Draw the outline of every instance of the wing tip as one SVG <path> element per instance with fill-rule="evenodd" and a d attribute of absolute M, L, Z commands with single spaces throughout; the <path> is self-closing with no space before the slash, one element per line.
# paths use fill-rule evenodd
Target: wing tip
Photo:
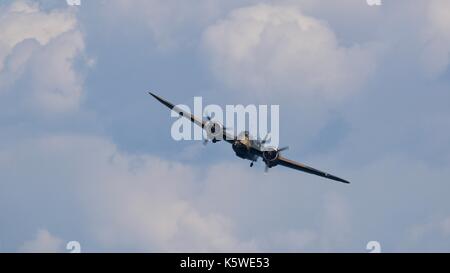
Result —
<path fill-rule="evenodd" d="M 350 184 L 350 182 L 346 180 L 336 176 L 325 173 L 325 178 L 326 178 L 336 181 L 347 184 Z"/>
<path fill-rule="evenodd" d="M 329 173 L 325 173 L 324 176 L 326 178 L 336 181 L 347 184 L 350 184 L 350 182 L 346 180 L 336 176 L 328 174 Z"/>
<path fill-rule="evenodd" d="M 338 179 L 334 179 L 345 184 L 351 184 L 350 181 L 345 180 L 340 178 L 336 178 Z"/>
<path fill-rule="evenodd" d="M 176 106 L 175 105 L 159 96 L 155 94 L 150 91 L 148 93 L 161 103 L 168 107 L 168 108 L 172 109 Z"/>

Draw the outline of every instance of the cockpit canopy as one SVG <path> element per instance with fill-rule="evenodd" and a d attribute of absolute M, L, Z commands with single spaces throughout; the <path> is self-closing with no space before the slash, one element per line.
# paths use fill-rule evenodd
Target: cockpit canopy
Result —
<path fill-rule="evenodd" d="M 250 139 L 250 135 L 249 131 L 245 131 L 241 132 L 238 136 L 239 141 L 240 140 L 244 140 L 244 139 L 248 140 Z"/>

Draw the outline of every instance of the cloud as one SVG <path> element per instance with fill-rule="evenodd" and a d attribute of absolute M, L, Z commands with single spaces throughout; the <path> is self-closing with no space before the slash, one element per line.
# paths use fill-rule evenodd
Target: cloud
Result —
<path fill-rule="evenodd" d="M 368 45 L 362 45 L 344 46 L 340 45 L 336 36 L 326 23 L 318 19 L 305 15 L 296 7 L 261 4 L 234 10 L 224 19 L 218 21 L 204 32 L 204 44 L 211 59 L 211 64 L 216 76 L 230 86 L 242 93 L 254 96 L 280 96 L 286 98 L 315 96 L 333 98 L 341 98 L 356 90 L 367 80 L 375 66 L 374 53 Z"/>
<path fill-rule="evenodd" d="M 435 77 L 440 75 L 447 70 L 450 60 L 450 2 L 445 0 L 431 0 L 429 3 L 425 13 L 426 21 L 422 35 L 424 50 L 422 57 L 423 64 L 428 75 Z"/>
<path fill-rule="evenodd" d="M 14 1 L 9 5 L 0 7 L 0 23 L 2 27 L 0 31 L 0 96 L 20 97 L 26 108 L 46 112 L 65 112 L 77 109 L 81 100 L 83 79 L 74 66 L 77 57 L 81 56 L 84 50 L 84 39 L 78 28 L 75 15 L 67 10 L 54 10 L 49 12 L 41 11 L 37 4 L 29 1 Z"/>
<path fill-rule="evenodd" d="M 197 44 L 197 39 L 200 35 L 203 27 L 219 16 L 220 16 L 223 10 L 227 10 L 231 7 L 241 5 L 243 1 L 233 1 L 201 0 L 193 2 L 188 2 L 172 0 L 160 1 L 162 0 L 126 0 L 111 0 L 104 8 L 107 12 L 104 13 L 105 17 L 117 22 L 118 18 L 121 23 L 128 23 L 130 18 L 138 21 L 139 25 L 144 26 L 149 32 L 156 43 L 156 48 L 166 50 L 171 49 L 186 48 Z"/>
<path fill-rule="evenodd" d="M 423 240 L 423 237 L 428 236 L 433 233 L 437 233 L 444 237 L 450 237 L 450 217 L 446 217 L 446 218 L 428 222 L 429 223 L 423 224 L 419 224 L 412 227 L 409 232 L 410 239 L 414 241 L 418 241 Z"/>
<path fill-rule="evenodd" d="M 63 248 L 63 241 L 59 238 L 53 235 L 48 231 L 44 229 L 39 229 L 36 236 L 33 240 L 25 242 L 19 249 L 18 252 L 33 253 L 55 253 L 62 252 Z"/>
<path fill-rule="evenodd" d="M 450 240 L 450 217 L 448 216 L 444 217 L 441 215 L 437 217 L 432 215 L 430 215 L 427 222 L 417 223 L 411 226 L 406 233 L 404 241 L 402 244 L 404 248 L 410 251 L 419 251 L 442 252 L 448 252 L 448 243 Z"/>
<path fill-rule="evenodd" d="M 210 1 L 198 1 L 203 7 L 171 1 L 113 1 L 82 6 L 84 22 L 82 33 L 75 15 L 65 10 L 48 11 L 28 1 L 15 1 L 0 6 L 1 34 L 0 105 L 2 109 L 0 137 L 0 188 L 0 218 L 9 220 L 2 225 L 2 249 L 15 250 L 42 226 L 47 228 L 19 249 L 58 248 L 58 237 L 81 241 L 83 251 L 362 251 L 369 240 L 378 240 L 384 251 L 449 250 L 448 198 L 449 152 L 448 83 L 444 76 L 438 81 L 423 81 L 422 74 L 424 66 L 433 77 L 443 75 L 448 67 L 446 33 L 445 3 L 437 1 L 391 2 L 375 9 L 358 0 L 330 3 L 323 1 L 301 1 L 300 10 L 281 5 L 261 5 L 239 8 L 240 3 L 208 8 Z M 284 107 L 284 143 L 292 145 L 286 156 L 351 180 L 350 187 L 280 167 L 264 175 L 262 164 L 250 170 L 247 162 L 236 159 L 226 144 L 211 145 L 197 156 L 197 146 L 184 143 L 174 146 L 171 139 L 163 139 L 164 133 L 153 129 L 171 127 L 159 118 L 160 110 L 143 103 L 140 91 L 148 87 L 150 74 L 152 83 L 168 95 L 185 99 L 198 87 L 230 91 L 223 96 L 248 95 L 253 103 L 266 96 L 275 101 L 280 97 L 293 108 Z M 86 88 L 96 90 L 97 101 L 91 97 L 79 117 L 63 119 L 64 126 L 27 111 L 31 108 L 54 116 L 77 109 L 84 94 L 82 72 L 76 67 L 86 51 L 100 53 L 98 69 Z M 177 54 L 168 54 L 145 47 L 149 31 L 160 48 L 181 47 Z M 200 64 L 208 56 L 218 82 L 206 83 L 210 76 Z M 166 156 L 170 144 L 173 150 L 186 146 L 187 157 L 177 154 Z M 373 40 L 386 46 L 382 56 L 367 41 Z M 107 13 L 116 25 L 105 24 L 98 12 Z M 327 111 L 333 116 L 325 130 L 320 130 Z M 200 41 L 210 54 L 202 56 L 196 47 Z M 222 102 L 211 91 L 207 99 Z M 128 34 L 133 31 L 136 36 L 122 36 L 116 27 Z M 129 68 L 140 68 L 141 73 L 128 73 Z M 123 151 L 131 147 L 139 154 L 129 154 Z M 90 41 L 84 41 L 84 29 Z M 136 142 L 131 136 L 143 136 Z M 23 26 L 29 24 L 32 32 Z"/>
<path fill-rule="evenodd" d="M 293 251 L 306 251 L 332 249 L 339 249 L 347 243 L 336 239 L 346 233 L 346 226 L 350 222 L 342 211 L 346 206 L 346 197 L 338 193 L 323 196 L 318 189 L 333 185 L 316 177 L 278 169 L 265 176 L 262 165 L 258 171 L 251 171 L 245 162 L 219 163 L 208 167 L 168 161 L 149 155 L 131 155 L 119 151 L 116 146 L 105 138 L 79 135 L 53 135 L 16 140 L 15 145 L 0 148 L 0 184 L 9 189 L 8 196 L 22 198 L 2 198 L 2 206 L 18 208 L 15 215 L 5 228 L 6 232 L 16 225 L 22 225 L 33 230 L 44 224 L 65 237 L 80 241 L 84 251 L 94 251 L 98 249 L 109 251 L 131 250 L 137 251 L 267 251 L 289 249 Z M 27 200 L 27 204 L 33 204 L 34 218 L 20 217 L 21 213 L 28 216 L 31 208 L 20 200 Z M 312 216 L 311 211 L 325 216 L 317 220 L 304 221 Z M 321 225 L 333 226 L 333 233 Z M 26 172 L 16 170 L 26 165 Z M 313 200 L 319 200 L 324 203 L 318 206 Z M 304 188 L 305 183 L 309 183 L 313 187 Z M 300 174 L 303 183 L 297 181 Z"/>
<path fill-rule="evenodd" d="M 273 169 L 266 175 L 263 170 L 262 165 L 255 165 L 256 171 L 249 169 L 247 164 L 238 160 L 231 163 L 224 162 L 210 166 L 205 174 L 205 182 L 201 184 L 202 194 L 197 197 L 197 201 L 201 208 L 224 215 L 239 224 L 238 236 L 251 241 L 259 251 L 343 251 L 350 248 L 353 244 L 352 239 L 346 236 L 352 231 L 352 209 L 348 202 L 348 197 L 345 193 L 345 188 L 316 177 L 281 167 Z"/>
<path fill-rule="evenodd" d="M 26 200 L 31 203 L 36 203 L 36 210 L 50 213 L 46 206 L 51 207 L 51 218 L 47 222 L 59 221 L 80 213 L 67 207 L 66 203 L 76 202 L 76 207 L 84 211 L 82 218 L 83 225 L 95 243 L 110 249 L 132 249 L 144 251 L 236 251 L 252 249 L 251 243 L 242 242 L 234 236 L 234 222 L 220 213 L 200 211 L 194 202 L 198 187 L 197 183 L 198 175 L 195 168 L 177 163 L 171 163 L 152 156 L 134 156 L 124 154 L 118 151 L 114 144 L 102 138 L 86 136 L 49 136 L 20 142 L 13 150 L 7 149 L 0 150 L 0 160 L 2 168 L 10 164 L 28 166 L 34 166 L 35 171 L 28 169 L 27 173 L 18 176 L 5 171 L 1 180 L 3 185 L 26 198 L 27 194 L 23 187 L 29 188 L 31 197 Z M 48 189 L 55 198 L 38 201 L 40 196 L 49 194 Z M 36 177 L 31 181 L 26 177 L 32 173 Z M 70 234 L 71 238 L 78 239 L 75 234 Z M 73 220 L 66 220 L 68 225 Z M 9 200 L 16 203 L 20 200 Z"/>
<path fill-rule="evenodd" d="M 42 45 L 46 45 L 50 40 L 75 27 L 76 21 L 74 17 L 70 13 L 54 11 L 50 13 L 41 12 L 37 4 L 29 1 L 21 0 L 17 1 L 13 1 L 9 6 L 2 6 L 0 10 L 0 19 L 2 26 L 0 40 L 1 47 L 0 56 L 2 61 L 15 46 L 26 39 L 35 39 Z"/>
<path fill-rule="evenodd" d="M 32 98 L 37 105 L 43 110 L 54 112 L 63 112 L 77 109 L 81 100 L 83 86 L 83 82 L 80 74 L 75 71 L 74 66 L 74 61 L 84 46 L 83 38 L 79 31 L 71 31 L 60 35 L 45 47 L 41 48 L 29 61 L 28 74 L 30 81 L 27 88 L 31 90 Z"/>
<path fill-rule="evenodd" d="M 319 158 L 300 160 L 325 170 L 338 170 L 340 174 L 352 180 L 353 184 L 347 186 L 279 167 L 265 174 L 261 165 L 258 170 L 249 169 L 246 161 L 221 162 L 208 166 L 169 161 L 150 155 L 132 155 L 121 152 L 111 141 L 101 137 L 77 135 L 55 135 L 16 140 L 14 145 L 3 145 L 0 151 L 0 184 L 9 190 L 0 198 L 2 207 L 16 208 L 14 217 L 3 210 L 1 215 L 11 220 L 3 227 L 7 235 L 16 225 L 35 230 L 44 224 L 59 234 L 81 242 L 84 251 L 125 251 L 365 251 L 365 244 L 370 240 L 379 240 L 385 251 L 422 249 L 423 244 L 405 236 L 416 223 L 431 211 L 445 214 L 446 192 L 445 178 L 449 171 L 427 166 L 422 162 L 392 157 L 359 167 L 336 165 Z M 417 236 L 419 242 L 442 242 L 430 245 L 427 249 L 447 249 L 444 243 L 448 241 L 448 220 L 443 219 Z M 32 211 L 33 217 L 22 217 Z M 414 204 L 421 208 L 412 210 Z"/>

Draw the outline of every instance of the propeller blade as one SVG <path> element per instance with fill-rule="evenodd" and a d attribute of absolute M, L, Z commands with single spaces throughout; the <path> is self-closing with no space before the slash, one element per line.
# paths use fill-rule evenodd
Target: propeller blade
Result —
<path fill-rule="evenodd" d="M 211 116 L 209 112 L 204 113 L 205 116 L 208 121 L 211 121 L 212 120 Z"/>
<path fill-rule="evenodd" d="M 268 165 L 266 163 L 265 167 L 265 171 L 264 169 L 265 173 L 268 173 L 269 169 Z"/>
<path fill-rule="evenodd" d="M 288 146 L 278 149 L 278 152 L 284 151 L 289 149 L 289 146 Z"/>
<path fill-rule="evenodd" d="M 265 144 L 267 142 L 269 135 L 269 134 L 268 132 L 261 142 L 261 144 Z"/>
<path fill-rule="evenodd" d="M 203 141 L 203 145 L 206 146 L 208 144 L 209 140 L 206 139 Z"/>

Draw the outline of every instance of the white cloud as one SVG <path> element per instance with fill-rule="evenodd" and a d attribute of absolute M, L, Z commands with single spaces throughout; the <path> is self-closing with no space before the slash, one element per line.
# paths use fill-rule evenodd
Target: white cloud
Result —
<path fill-rule="evenodd" d="M 272 234 L 267 239 L 267 250 L 276 249 L 277 251 L 288 252 L 300 252 L 306 249 L 314 248 L 317 244 L 319 240 L 318 236 L 319 236 L 318 232 L 311 230 L 290 230 L 285 232 L 279 232 Z"/>
<path fill-rule="evenodd" d="M 256 172 L 249 169 L 246 163 L 239 160 L 232 163 L 222 163 L 211 166 L 205 174 L 205 182 L 200 184 L 203 193 L 196 198 L 201 208 L 220 213 L 239 223 L 239 235 L 252 241 L 259 251 L 320 251 L 348 249 L 352 244 L 351 239 L 347 236 L 351 231 L 351 208 L 347 203 L 347 197 L 340 193 L 338 189 L 343 189 L 340 184 L 335 183 L 307 174 L 280 167 L 271 170 L 269 174 L 265 174 L 261 165 L 256 165 Z"/>
<path fill-rule="evenodd" d="M 450 238 L 450 217 L 446 217 L 437 220 L 431 221 L 425 224 L 421 224 L 413 226 L 410 231 L 410 233 L 411 239 L 415 240 L 419 240 L 423 239 L 422 237 L 429 235 L 431 234 L 429 233 L 437 233 L 441 235 L 442 237 L 446 238 Z"/>
<path fill-rule="evenodd" d="M 81 76 L 74 70 L 74 60 L 84 47 L 82 35 L 79 31 L 73 31 L 62 34 L 53 40 L 46 46 L 37 51 L 35 55 L 29 60 L 28 67 L 30 83 L 29 88 L 31 91 L 34 100 L 41 109 L 46 110 L 60 112 L 77 109 L 81 99 L 82 94 L 83 82 Z"/>
<path fill-rule="evenodd" d="M 262 4 L 233 10 L 228 17 L 209 27 L 204 34 L 204 44 L 209 53 L 213 69 L 217 77 L 236 89 L 241 93 L 247 93 L 256 96 L 270 95 L 279 97 L 310 96 L 320 95 L 332 98 L 340 98 L 357 89 L 368 77 L 374 68 L 375 63 L 372 50 L 367 46 L 354 45 L 350 47 L 345 47 L 340 45 L 336 36 L 326 23 L 315 18 L 304 15 L 299 9 L 291 6 L 279 6 Z"/>
<path fill-rule="evenodd" d="M 0 31 L 0 95 L 13 92 L 20 93 L 29 107 L 51 112 L 61 112 L 68 111 L 78 108 L 82 92 L 82 78 L 74 67 L 74 61 L 84 50 L 84 41 L 81 33 L 77 28 L 76 16 L 67 10 L 56 10 L 49 12 L 41 11 L 37 4 L 29 1 L 21 0 L 0 8 L 0 23 L 2 27 Z"/>
<path fill-rule="evenodd" d="M 33 240 L 25 242 L 19 249 L 18 252 L 35 253 L 55 253 L 63 251 L 63 241 L 59 238 L 53 235 L 48 231 L 44 229 L 39 229 L 36 236 Z"/>
<path fill-rule="evenodd" d="M 170 162 L 151 156 L 128 155 L 119 151 L 114 144 L 103 138 L 77 135 L 49 136 L 17 141 L 15 145 L 0 149 L 0 182 L 9 189 L 9 196 L 21 195 L 21 199 L 7 199 L 9 207 L 19 206 L 24 199 L 33 206 L 36 216 L 35 221 L 48 224 L 58 222 L 51 229 L 80 241 L 85 251 L 93 250 L 87 245 L 94 245 L 108 251 L 132 250 L 142 251 L 266 251 L 287 249 L 304 251 L 322 249 L 339 249 L 345 244 L 333 238 L 343 235 L 342 223 L 348 223 L 347 218 L 343 218 L 341 197 L 336 199 L 334 195 L 322 197 L 320 190 L 334 185 L 316 177 L 287 170 L 273 170 L 270 175 L 265 175 L 261 165 L 259 172 L 252 171 L 245 162 L 221 163 L 208 168 Z M 325 215 L 317 221 L 302 221 L 312 216 L 310 211 Z M 26 228 L 32 228 L 37 222 L 29 221 Z M 333 226 L 333 232 L 321 227 L 323 225 Z M 324 204 L 318 206 L 313 200 L 319 200 Z M 80 237 L 80 231 L 89 237 Z M 23 210 L 29 211 L 28 204 Z M 312 187 L 305 188 L 305 183 Z"/>
<path fill-rule="evenodd" d="M 391 84 L 393 78 L 397 79 L 397 67 L 405 73 L 417 68 L 417 59 L 423 48 L 417 37 L 416 25 L 408 25 L 419 8 L 412 4 L 414 12 L 394 18 L 399 12 L 381 13 L 369 21 L 387 21 L 372 32 L 387 33 L 380 38 L 395 48 L 388 58 L 395 68 L 384 66 L 383 75 L 392 74 L 385 85 L 382 75 L 367 100 L 353 100 L 360 106 L 346 105 L 352 110 L 345 119 L 351 123 L 349 135 L 336 150 L 326 152 L 326 156 L 315 150 L 316 160 L 310 160 L 311 152 L 301 155 L 302 149 L 292 149 L 289 155 L 314 166 L 343 176 L 354 182 L 348 187 L 280 167 L 265 175 L 249 169 L 247 162 L 238 160 L 205 166 L 169 162 L 151 155 L 137 156 L 123 153 L 107 139 L 90 136 L 42 136 L 37 131 L 52 135 L 44 128 L 52 126 L 43 120 L 39 130 L 21 120 L 7 119 L 0 144 L 0 185 L 8 190 L 0 193 L 1 217 L 10 220 L 2 226 L 8 246 L 22 242 L 24 236 L 17 226 L 34 230 L 40 226 L 82 242 L 84 251 L 97 248 L 108 251 L 132 250 L 141 251 L 239 251 L 254 250 L 331 251 L 364 251 L 367 240 L 380 240 L 384 250 L 448 249 L 450 220 L 447 216 L 429 221 L 428 215 L 435 212 L 448 216 L 448 161 L 435 160 L 441 153 L 448 159 L 445 125 L 445 96 L 414 96 L 418 88 L 405 88 L 405 96 L 391 96 L 398 91 Z M 355 36 L 353 27 L 334 34 L 325 22 L 284 6 L 260 5 L 236 10 L 222 21 L 216 21 L 204 34 L 205 45 L 210 51 L 217 76 L 231 86 L 249 95 L 262 96 L 272 90 L 274 95 L 289 98 L 300 96 L 344 97 L 364 83 L 374 65 L 372 51 L 368 46 L 347 46 L 353 42 L 340 43 L 342 32 Z M 52 111 L 64 111 L 76 108 L 82 94 L 82 80 L 72 66 L 73 60 L 83 52 L 83 37 L 77 27 L 75 17 L 65 11 L 44 12 L 30 2 L 16 1 L 13 5 L 0 8 L 2 26 L 20 26 L 31 17 L 34 24 L 48 27 L 49 31 L 20 29 L 17 33 L 5 32 L 0 38 L 1 47 L 0 94 L 16 92 L 27 96 L 30 106 Z M 146 18 L 161 45 L 170 45 L 180 32 L 191 39 L 192 32 L 182 32 L 193 22 L 200 27 L 208 20 L 197 17 L 208 11 L 182 4 L 180 9 L 171 1 L 166 8 L 156 7 L 157 1 L 135 1 L 140 11 L 127 15 L 140 22 L 153 13 L 162 16 Z M 445 9 L 434 11 L 424 35 L 433 38 L 428 45 L 438 44 L 437 49 L 430 48 L 425 59 L 432 73 L 442 73 L 448 65 L 447 29 Z M 295 107 L 302 103 L 301 113 L 288 133 L 293 145 L 311 144 L 299 137 L 315 131 L 307 122 L 317 124 L 318 118 L 314 118 L 315 104 L 296 102 Z M 26 243 L 21 250 L 60 249 L 58 238 L 42 230 L 35 240 Z M 341 20 L 341 14 L 350 4 L 333 14 L 335 7 L 326 6 L 335 18 L 328 23 L 345 21 L 344 26 L 354 25 L 355 18 Z M 432 159 L 416 158 L 415 149 L 425 149 Z M 396 29 L 413 31 L 397 39 Z M 424 101 L 434 109 L 443 109 L 430 116 Z M 420 141 L 432 132 L 434 143 Z M 398 59 L 396 54 L 407 50 L 411 44 L 411 49 Z M 180 157 L 179 161 L 192 162 L 192 158 Z M 365 15 L 355 8 L 351 14 Z M 406 234 L 409 245 L 401 245 Z M 327 156 L 340 163 L 326 162 Z M 444 8 L 445 2 L 432 1 Z M 382 29 L 389 24 L 395 30 Z M 400 149 L 411 150 L 406 156 Z M 18 134 L 31 139 L 24 141 Z M 102 125 L 92 121 L 103 131 Z M 362 7 L 369 9 L 362 0 Z"/>
<path fill-rule="evenodd" d="M 224 5 L 223 1 L 207 0 L 201 0 L 193 2 L 170 0 L 163 1 L 159 0 L 112 0 L 104 7 L 108 12 L 103 13 L 116 23 L 118 19 L 121 23 L 125 22 L 129 23 L 131 18 L 147 28 L 154 39 L 159 49 L 168 49 L 188 46 L 194 43 L 192 36 L 195 36 L 196 29 L 200 28 L 207 22 L 220 13 L 219 5 Z"/>
<path fill-rule="evenodd" d="M 450 216 L 445 217 L 439 216 L 437 217 L 430 213 L 428 221 L 416 224 L 409 228 L 406 233 L 406 237 L 402 245 L 406 249 L 410 251 L 433 252 L 448 252 L 448 243 L 450 239 Z"/>
<path fill-rule="evenodd" d="M 450 2 L 446 0 L 430 0 L 425 15 L 427 19 L 424 29 L 423 35 L 424 51 L 422 58 L 423 63 L 428 74 L 432 76 L 438 76 L 446 70 L 450 61 Z"/>
<path fill-rule="evenodd" d="M 53 136 L 23 142 L 12 151 L 0 153 L 0 161 L 9 157 L 9 162 L 27 165 L 31 164 L 39 169 L 40 177 L 34 181 L 42 181 L 41 186 L 52 188 L 62 184 L 71 186 L 71 191 L 76 193 L 79 205 L 85 212 L 85 226 L 89 227 L 89 232 L 95 242 L 110 249 L 120 249 L 130 247 L 136 250 L 151 251 L 235 251 L 252 249 L 251 243 L 242 242 L 234 236 L 234 222 L 220 213 L 200 211 L 194 202 L 197 184 L 197 174 L 194 168 L 176 163 L 172 163 L 150 156 L 132 156 L 120 153 L 112 143 L 102 138 L 78 136 Z M 70 214 L 70 210 L 63 213 Z M 26 163 L 22 161 L 32 160 Z"/>
<path fill-rule="evenodd" d="M 50 40 L 60 35 L 61 34 L 74 28 L 76 24 L 76 20 L 70 13 L 64 12 L 59 12 L 55 11 L 50 13 L 41 12 L 37 4 L 29 1 L 20 0 L 18 1 L 14 1 L 8 6 L 4 6 L 0 8 L 0 22 L 2 26 L 0 33 L 0 43 L 1 47 L 0 56 L 1 64 L 3 64 L 3 60 L 14 47 L 21 42 L 27 39 L 35 39 L 42 45 L 46 45 Z"/>
<path fill-rule="evenodd" d="M 439 211 L 445 213 L 446 191 L 445 178 L 449 171 L 428 167 L 420 162 L 392 157 L 360 167 L 339 167 L 323 160 L 305 160 L 305 162 L 324 170 L 335 171 L 354 182 L 348 186 L 280 167 L 264 175 L 262 166 L 255 166 L 260 170 L 251 170 L 245 161 L 224 162 L 205 167 L 166 161 L 150 155 L 129 155 L 120 151 L 109 141 L 100 137 L 76 135 L 38 137 L 27 140 L 16 140 L 14 145 L 3 145 L 0 150 L 0 185 L 8 189 L 8 198 L 1 197 L 3 207 L 18 207 L 18 216 L 3 228 L 10 231 L 12 226 L 22 225 L 33 228 L 40 223 L 46 224 L 50 229 L 80 241 L 85 251 L 90 251 L 92 245 L 106 251 L 134 250 L 141 251 L 365 251 L 365 243 L 370 240 L 379 240 L 386 251 L 420 249 L 421 245 L 400 245 L 412 224 L 424 219 L 420 214 L 412 213 L 412 204 L 420 206 L 422 212 Z M 419 242 L 448 242 L 448 219 L 446 218 L 417 235 Z M 36 219 L 28 221 L 20 216 L 21 211 L 27 212 L 32 210 Z M 448 249 L 434 244 L 427 249 Z M 72 222 L 75 215 L 80 223 Z M 80 237 L 80 232 L 89 236 Z"/>

